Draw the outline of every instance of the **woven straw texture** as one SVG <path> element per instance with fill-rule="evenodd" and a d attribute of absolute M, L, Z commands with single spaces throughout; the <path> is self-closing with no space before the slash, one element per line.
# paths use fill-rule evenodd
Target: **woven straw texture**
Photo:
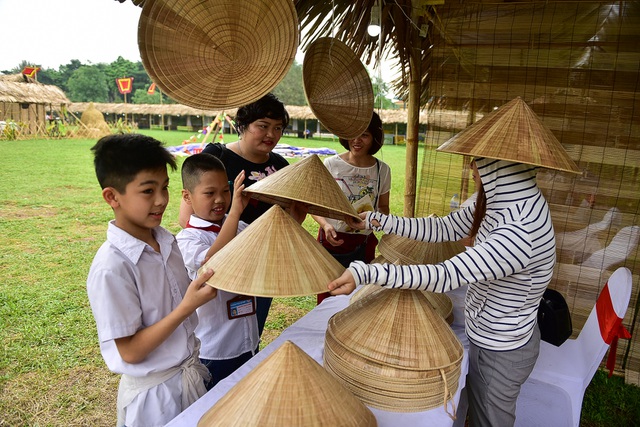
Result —
<path fill-rule="evenodd" d="M 403 265 L 430 264 L 436 264 L 452 257 L 464 251 L 464 246 L 458 242 L 440 242 L 436 243 L 424 242 L 392 234 L 384 234 L 381 238 L 378 247 L 381 255 L 387 260 L 391 260 Z"/>
<path fill-rule="evenodd" d="M 206 262 L 201 269 L 212 269 L 215 273 L 206 283 L 211 286 L 237 294 L 272 297 L 279 297 L 309 295 L 327 292 L 327 284 L 341 275 L 344 269 L 309 233 L 278 205 L 274 205 L 264 214 L 246 228 Z"/>
<path fill-rule="evenodd" d="M 551 131 L 521 98 L 517 97 L 465 129 L 438 147 L 437 151 L 504 160 L 568 172 L 581 173 L 577 166 Z"/>
<path fill-rule="evenodd" d="M 458 386 L 463 352 L 462 345 L 448 325 L 430 306 L 423 293 L 409 290 L 395 290 L 374 293 L 356 301 L 330 319 L 325 337 L 324 367 L 365 403 L 369 406 L 396 412 L 406 412 L 423 411 L 444 405 L 446 410 Z"/>
<path fill-rule="evenodd" d="M 198 423 L 198 427 L 229 426 L 271 426 L 275 427 L 288 426 L 376 426 L 377 422 L 371 411 L 347 389 L 325 371 L 322 367 L 291 341 L 286 341 L 241 380 L 211 408 L 205 413 Z"/>
<path fill-rule="evenodd" d="M 453 321 L 453 303 L 449 297 L 445 294 L 425 291 L 415 291 L 418 292 L 422 292 L 430 305 L 450 326 Z M 395 290 L 379 286 L 370 285 L 368 286 L 364 286 L 352 295 L 350 299 L 350 305 L 363 298 L 378 292 L 385 291 L 393 291 Z M 388 263 L 388 261 L 381 256 L 372 261 L 375 263 Z"/>
<path fill-rule="evenodd" d="M 352 139 L 361 135 L 367 128 L 371 120 L 374 104 L 373 89 L 368 72 L 356 54 L 345 44 L 339 40 L 331 37 L 322 37 L 311 43 L 305 53 L 303 64 L 303 82 L 305 94 L 310 108 L 326 129 L 341 138 Z"/>
<path fill-rule="evenodd" d="M 272 90 L 285 76 L 294 60 L 299 40 L 297 13 L 291 0 L 157 0 L 145 2 L 140 18 L 138 32 L 138 42 L 143 64 L 150 77 L 167 95 L 183 104 L 202 109 L 223 109 L 241 106 L 253 102 Z"/>
<path fill-rule="evenodd" d="M 359 216 L 333 177 L 316 154 L 313 154 L 300 161 L 277 171 L 243 190 L 253 198 L 287 208 L 294 201 L 303 202 L 309 206 L 308 213 L 341 220 L 345 220 L 345 216 L 350 216 L 359 220 Z"/>

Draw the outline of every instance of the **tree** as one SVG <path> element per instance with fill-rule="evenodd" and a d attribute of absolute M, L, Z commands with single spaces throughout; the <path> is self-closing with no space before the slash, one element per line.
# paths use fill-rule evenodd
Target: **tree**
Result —
<path fill-rule="evenodd" d="M 139 89 L 147 89 L 151 81 L 140 61 L 134 62 L 127 60 L 120 56 L 118 59 L 110 64 L 100 64 L 108 82 L 109 100 L 113 102 L 123 102 L 123 96 L 119 93 L 115 79 L 126 77 L 133 77 L 132 93 Z"/>
<path fill-rule="evenodd" d="M 387 84 L 381 77 L 377 76 L 373 78 L 372 84 L 374 95 L 374 109 L 392 109 L 396 108 L 396 107 L 392 100 L 386 97 L 386 95 L 390 89 Z"/>
<path fill-rule="evenodd" d="M 273 93 L 286 105 L 290 105 L 303 106 L 307 105 L 302 79 L 302 66 L 294 61 L 294 62 L 284 79 L 273 89 Z"/>
<path fill-rule="evenodd" d="M 97 66 L 83 66 L 73 72 L 68 81 L 68 90 L 67 95 L 72 102 L 107 102 L 108 96 L 108 90 L 105 76 Z"/>
<path fill-rule="evenodd" d="M 148 94 L 146 89 L 136 89 L 134 94 L 131 98 L 131 102 L 135 104 L 161 104 L 160 98 L 161 100 L 161 93 L 157 88 L 153 95 Z"/>

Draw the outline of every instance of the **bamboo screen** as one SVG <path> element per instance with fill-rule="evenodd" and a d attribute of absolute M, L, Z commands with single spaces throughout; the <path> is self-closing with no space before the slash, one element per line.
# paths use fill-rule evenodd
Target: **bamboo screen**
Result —
<path fill-rule="evenodd" d="M 428 111 L 448 111 L 465 116 L 467 126 L 492 110 L 518 96 L 523 98 L 552 130 L 582 171 L 581 176 L 540 169 L 538 183 L 550 204 L 558 244 L 558 263 L 550 286 L 564 295 L 571 309 L 575 338 L 581 329 L 607 279 L 618 266 L 626 266 L 633 272 L 633 290 L 630 304 L 623 323 L 634 337 L 629 341 L 621 340 L 618 347 L 616 370 L 625 373 L 628 382 L 638 384 L 640 376 L 640 332 L 638 316 L 640 209 L 640 42 L 640 2 L 597 3 L 593 2 L 545 2 L 475 3 L 448 2 L 436 7 L 429 34 L 433 39 Z M 475 191 L 464 156 L 436 153 L 435 148 L 464 127 L 433 113 L 425 139 L 425 153 L 418 184 L 417 215 L 449 213 L 451 197 L 457 192 L 462 203 Z"/>

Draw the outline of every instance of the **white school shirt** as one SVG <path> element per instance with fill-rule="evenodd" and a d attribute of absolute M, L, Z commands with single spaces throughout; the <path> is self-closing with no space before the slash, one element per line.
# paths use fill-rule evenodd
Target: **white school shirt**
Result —
<path fill-rule="evenodd" d="M 162 227 L 153 228 L 153 233 L 160 247 L 160 253 L 156 252 L 152 247 L 119 228 L 111 220 L 107 232 L 107 240 L 96 253 L 87 278 L 87 292 L 96 323 L 102 356 L 111 371 L 136 377 L 141 377 L 181 365 L 192 353 L 196 344 L 194 331 L 198 321 L 195 313 L 188 318 L 161 344 L 140 363 L 130 364 L 122 360 L 115 343 L 115 339 L 133 335 L 139 330 L 154 324 L 169 314 L 182 300 L 190 281 L 174 236 Z M 181 412 L 182 388 L 181 375 L 177 374 L 165 382 L 138 395 L 126 408 L 126 425 L 130 427 L 145 426 L 163 426 Z"/>
<path fill-rule="evenodd" d="M 358 213 L 366 211 L 370 211 L 377 210 L 378 205 L 377 200 L 380 196 L 390 192 L 391 184 L 391 174 L 390 167 L 385 163 L 379 160 L 377 164 L 369 167 L 357 167 L 350 164 L 340 157 L 340 155 L 335 155 L 325 159 L 324 164 L 336 181 L 341 189 Z M 327 222 L 333 225 L 334 229 L 339 232 L 355 232 L 343 221 L 329 218 L 325 218 Z M 358 231 L 358 234 L 370 234 L 370 230 Z M 369 200 L 371 203 L 362 203 L 363 200 Z M 367 195 L 369 199 L 364 199 Z"/>
<path fill-rule="evenodd" d="M 255 314 L 234 319 L 228 319 L 227 302 L 239 295 L 219 289 L 216 298 L 199 307 L 197 311 L 200 322 L 194 332 L 201 342 L 200 358 L 210 360 L 222 360 L 234 358 L 248 352 L 252 352 L 258 347 L 259 337 L 257 319 Z M 218 233 L 197 228 L 185 228 L 178 233 L 176 238 L 190 277 L 194 279 L 197 275 L 197 271 L 203 263 L 206 253 L 216 240 Z M 195 227 L 206 227 L 213 224 L 193 215 L 189 218 L 189 224 Z M 241 220 L 238 225 L 238 232 L 244 230 L 248 225 Z"/>

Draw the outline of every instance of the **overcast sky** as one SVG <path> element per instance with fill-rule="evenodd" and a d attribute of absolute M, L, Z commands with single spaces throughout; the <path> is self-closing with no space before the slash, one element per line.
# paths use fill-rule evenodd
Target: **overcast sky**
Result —
<path fill-rule="evenodd" d="M 114 0 L 0 0 L 0 38 L 2 45 L 0 52 L 0 70 L 8 70 L 19 65 L 24 60 L 46 68 L 58 69 L 60 65 L 68 64 L 72 59 L 77 59 L 86 64 L 110 63 L 116 60 L 119 56 L 135 62 L 141 60 L 137 42 L 137 30 L 141 9 L 128 0 L 124 4 Z M 382 78 L 389 82 L 389 66 L 382 66 Z M 301 64 L 304 58 L 303 52 L 299 52 L 295 59 Z M 377 76 L 377 70 L 372 73 Z"/>

